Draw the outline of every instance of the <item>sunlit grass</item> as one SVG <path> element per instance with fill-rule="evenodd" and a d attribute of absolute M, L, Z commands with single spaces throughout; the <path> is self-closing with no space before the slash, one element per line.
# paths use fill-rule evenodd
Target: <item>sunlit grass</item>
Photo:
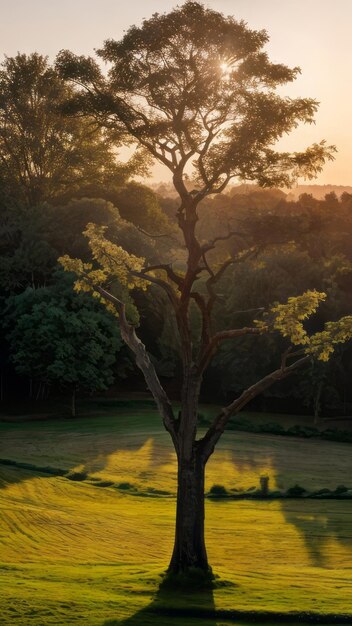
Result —
<path fill-rule="evenodd" d="M 150 408 L 137 408 L 127 410 L 124 406 L 112 414 L 69 420 L 10 424 L 0 423 L 0 457 L 71 470 L 84 471 L 92 476 L 121 482 L 128 481 L 143 489 L 147 486 L 163 489 L 175 494 L 176 488 L 175 458 L 167 433 L 163 431 L 158 414 Z M 334 488 L 340 484 L 345 484 L 352 475 L 352 457 L 349 444 L 315 440 L 310 440 L 237 432 L 227 432 L 207 466 L 207 489 L 213 484 L 222 484 L 228 488 L 247 488 L 258 485 L 261 473 L 270 476 L 270 487 L 285 489 L 298 483 L 309 489 Z"/>
<path fill-rule="evenodd" d="M 0 497 L 0 553 L 1 623 L 23 626 L 70 625 L 99 626 L 121 622 L 141 611 L 130 625 L 181 626 L 196 623 L 190 618 L 151 617 L 143 609 L 153 603 L 161 573 L 168 563 L 173 542 L 175 497 L 143 497 L 122 492 L 114 488 L 98 488 L 88 481 L 75 482 L 62 477 L 53 477 L 2 465 Z M 290 612 L 295 610 L 337 614 L 351 611 L 349 599 L 352 591 L 352 501 L 312 501 L 286 500 L 269 502 L 239 501 L 206 501 L 208 555 L 216 573 L 233 585 L 215 589 L 212 601 L 217 609 Z M 61 422 L 3 425 L 1 457 L 85 471 L 91 476 L 111 479 L 114 483 L 127 481 L 141 489 L 153 487 L 175 494 L 176 476 L 173 451 L 153 411 L 136 414 Z M 261 472 L 270 473 L 273 485 L 282 483 L 287 487 L 297 481 L 309 487 L 336 486 L 352 477 L 350 446 L 342 444 L 295 440 L 231 432 L 210 461 L 207 484 L 220 483 L 228 487 L 257 485 Z M 205 608 L 210 599 L 201 594 L 190 597 L 183 594 L 176 598 L 158 598 L 159 604 Z M 223 622 L 203 619 L 202 626 L 220 626 Z M 329 458 L 329 477 L 325 472 Z"/>

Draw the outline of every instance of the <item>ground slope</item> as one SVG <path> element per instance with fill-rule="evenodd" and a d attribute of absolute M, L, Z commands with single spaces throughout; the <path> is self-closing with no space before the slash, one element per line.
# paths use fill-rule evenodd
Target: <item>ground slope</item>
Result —
<path fill-rule="evenodd" d="M 205 626 L 220 626 L 225 618 L 211 618 L 213 610 L 268 611 L 287 613 L 297 610 L 323 614 L 352 614 L 352 502 L 291 500 L 267 502 L 207 501 L 207 542 L 210 560 L 215 570 L 229 584 L 214 591 L 190 597 L 186 593 L 176 600 L 157 592 L 158 578 L 170 556 L 173 534 L 175 475 L 174 457 L 167 438 L 160 428 L 158 417 L 149 407 L 74 421 L 54 421 L 19 424 L 0 424 L 1 442 L 0 457 L 41 466 L 45 465 L 83 473 L 88 476 L 83 482 L 0 464 L 0 553 L 1 623 L 22 626 L 72 625 L 103 626 L 119 624 L 129 626 L 201 624 Z M 208 486 L 219 482 L 228 487 L 257 485 L 261 473 L 269 473 L 272 483 L 286 487 L 298 482 L 310 488 L 335 487 L 352 477 L 351 449 L 349 445 L 229 432 L 209 465 Z M 150 609 L 170 606 L 207 611 L 202 619 L 151 614 Z M 93 478 L 109 480 L 115 485 L 128 482 L 132 487 L 124 491 L 115 487 L 97 487 Z"/>

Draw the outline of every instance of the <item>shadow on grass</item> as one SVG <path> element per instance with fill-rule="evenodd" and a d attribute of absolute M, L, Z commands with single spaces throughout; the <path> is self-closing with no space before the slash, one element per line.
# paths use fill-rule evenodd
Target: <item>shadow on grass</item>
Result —
<path fill-rule="evenodd" d="M 278 625 L 283 626 L 302 626 L 310 624 L 324 624 L 328 626 L 348 624 L 350 626 L 352 619 L 352 614 L 341 615 L 294 611 L 286 613 L 259 611 L 216 610 L 212 589 L 206 589 L 192 593 L 183 589 L 170 591 L 160 588 L 151 603 L 134 615 L 122 620 L 115 618 L 104 621 L 101 626 L 197 626 L 218 626 L 225 623 L 240 626 L 249 626 L 253 624 L 260 624 L 268 626 Z"/>
<path fill-rule="evenodd" d="M 181 589 L 177 592 L 160 588 L 151 603 L 134 615 L 123 620 L 115 619 L 109 619 L 103 622 L 102 626 L 193 626 L 195 618 L 201 618 L 201 626 L 217 626 L 217 620 L 214 616 L 215 612 L 215 604 L 212 589 L 205 589 L 194 594 Z"/>
<path fill-rule="evenodd" d="M 348 517 L 334 514 L 334 504 L 329 502 L 324 506 L 324 501 L 320 501 L 320 505 L 322 510 L 317 513 L 312 507 L 310 503 L 306 501 L 299 506 L 300 503 L 296 504 L 296 511 L 294 506 L 286 501 L 280 503 L 281 508 L 287 522 L 295 527 L 301 535 L 305 543 L 311 562 L 314 566 L 323 568 L 328 566 L 329 544 L 332 540 L 340 544 L 346 552 L 352 554 L 352 531 Z M 350 502 L 346 502 L 347 506 L 350 506 Z"/>
<path fill-rule="evenodd" d="M 270 467 L 274 474 L 277 488 L 284 490 L 298 482 L 305 486 L 305 479 L 309 480 L 310 476 L 302 476 L 302 470 L 305 466 L 305 458 L 309 459 L 310 452 L 314 455 L 315 463 L 311 461 L 315 474 L 319 481 L 314 489 L 325 486 L 324 479 L 328 467 L 327 458 L 336 464 L 340 463 L 345 474 L 343 478 L 349 486 L 352 465 L 350 451 L 348 444 L 340 444 L 340 456 L 335 459 L 328 458 L 331 442 L 307 439 L 285 438 L 273 435 L 266 436 L 248 433 L 248 443 L 252 442 L 253 448 L 248 447 L 231 453 L 233 465 L 237 468 L 239 475 L 244 475 L 248 472 L 259 476 L 263 473 L 266 466 Z M 321 568 L 328 567 L 330 553 L 329 544 L 333 541 L 340 545 L 352 556 L 352 530 L 348 515 L 341 516 L 342 500 L 334 500 L 295 498 L 280 498 L 278 502 L 285 521 L 299 532 L 304 542 L 312 565 Z M 297 449 L 301 450 L 300 455 L 302 466 L 297 465 Z M 345 500 L 346 511 L 352 504 L 351 500 Z M 257 501 L 262 507 L 266 499 Z M 337 481 L 334 488 L 338 486 Z"/>

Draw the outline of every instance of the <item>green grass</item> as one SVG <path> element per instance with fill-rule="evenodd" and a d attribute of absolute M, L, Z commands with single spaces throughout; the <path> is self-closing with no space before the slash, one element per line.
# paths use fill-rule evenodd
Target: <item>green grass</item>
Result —
<path fill-rule="evenodd" d="M 183 594 L 176 597 L 158 593 L 160 575 L 167 564 L 172 548 L 175 501 L 174 497 L 144 497 L 110 487 L 97 489 L 92 481 L 76 481 L 9 466 L 0 466 L 0 553 L 1 623 L 22 626 L 114 626 L 118 624 L 129 626 L 220 626 L 226 622 L 226 611 L 291 613 L 297 611 L 325 614 L 352 613 L 352 513 L 352 501 L 206 501 L 207 542 L 210 561 L 216 573 L 231 584 L 216 588 L 213 593 Z M 88 416 L 82 419 L 0 424 L 0 458 L 86 473 L 93 478 L 115 483 L 129 483 L 139 491 L 156 490 L 174 494 L 176 486 L 175 458 L 167 436 L 162 430 L 159 417 L 149 405 L 116 406 L 113 414 L 107 409 L 100 417 Z M 352 458 L 350 445 L 330 442 L 292 439 L 238 432 L 227 434 L 208 465 L 207 486 L 221 484 L 228 488 L 258 486 L 260 474 L 268 473 L 272 487 L 289 487 L 297 482 L 309 488 L 316 489 L 352 483 Z M 159 611 L 171 608 L 175 614 L 167 616 Z M 214 609 L 225 612 L 218 618 L 212 617 Z M 246 622 L 237 616 L 237 626 Z M 191 612 L 195 610 L 202 617 L 198 619 Z"/>

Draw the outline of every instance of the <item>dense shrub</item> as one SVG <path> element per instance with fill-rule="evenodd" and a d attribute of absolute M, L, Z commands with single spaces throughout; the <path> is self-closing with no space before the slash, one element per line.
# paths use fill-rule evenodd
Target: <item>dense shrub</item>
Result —
<path fill-rule="evenodd" d="M 301 486 L 297 484 L 292 487 L 291 487 L 287 490 L 286 495 L 288 497 L 301 497 L 305 494 L 307 493 L 306 489 Z"/>
<path fill-rule="evenodd" d="M 88 477 L 86 472 L 82 472 L 70 471 L 65 474 L 65 477 L 70 480 L 75 481 L 83 481 L 87 479 L 87 477 Z"/>
<path fill-rule="evenodd" d="M 228 493 L 226 489 L 223 485 L 215 484 L 210 488 L 209 495 L 211 497 L 224 497 L 228 495 Z"/>
<path fill-rule="evenodd" d="M 116 487 L 121 490 L 127 490 L 125 491 L 131 490 L 135 490 L 135 488 L 131 483 L 127 482 L 121 482 L 123 483 L 116 484 Z"/>

